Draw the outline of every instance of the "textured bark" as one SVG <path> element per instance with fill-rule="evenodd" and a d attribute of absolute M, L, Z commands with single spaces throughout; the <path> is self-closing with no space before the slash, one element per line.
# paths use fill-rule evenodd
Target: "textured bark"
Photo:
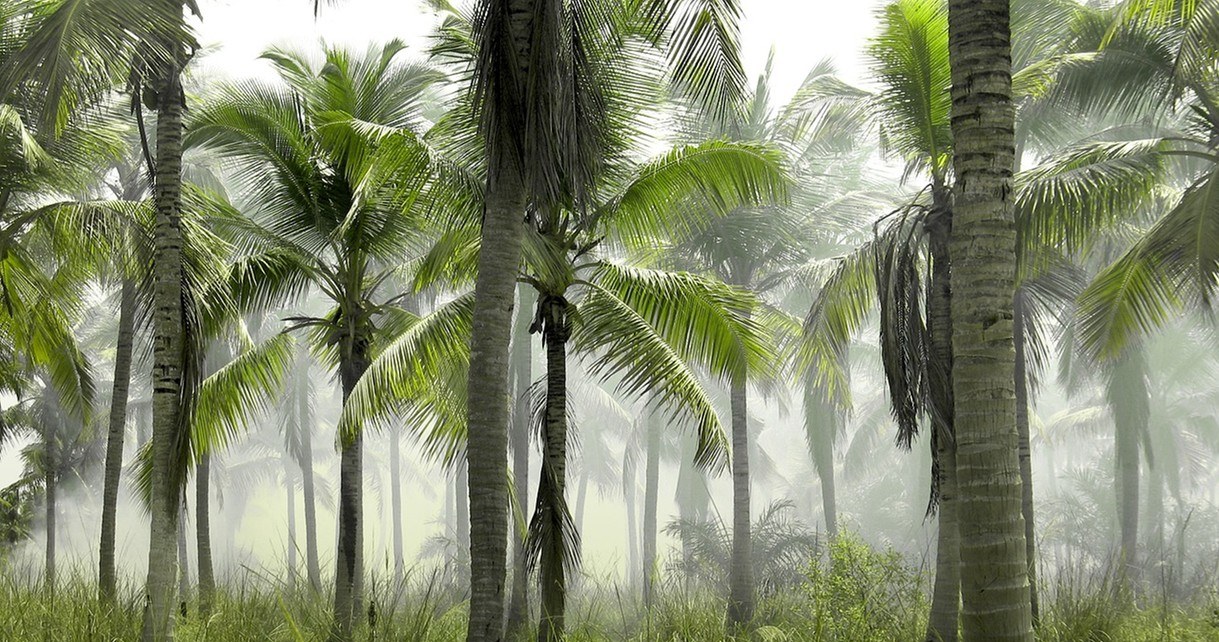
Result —
<path fill-rule="evenodd" d="M 527 285 L 518 288 L 520 303 L 515 315 L 511 362 L 515 378 L 514 395 L 514 411 L 511 429 L 512 469 L 516 505 L 521 514 L 512 518 L 512 540 L 513 570 L 512 592 L 509 604 L 506 636 L 507 640 L 515 640 L 527 623 L 529 615 L 528 595 L 529 591 L 527 564 L 524 545 L 524 526 L 527 522 L 527 508 L 529 504 L 530 415 L 529 388 L 532 383 L 532 338 L 529 327 L 536 302 L 532 287 Z"/>
<path fill-rule="evenodd" d="M 733 531 L 729 580 L 729 596 L 726 621 L 730 633 L 750 623 L 754 613 L 754 583 L 752 563 L 751 520 L 751 500 L 746 379 L 744 373 L 736 373 L 732 378 L 730 391 L 732 447 L 733 515 Z"/>
<path fill-rule="evenodd" d="M 1020 291 L 1018 291 L 1016 304 L 1014 308 L 1014 323 L 1016 407 L 1019 464 L 1022 487 L 1022 512 L 1025 530 L 1026 554 L 1028 565 L 1030 596 L 1030 606 L 1034 627 L 1039 623 L 1039 598 L 1037 582 L 1037 565 L 1034 506 L 1029 417 L 1030 395 L 1028 381 L 1025 328 L 1025 313 Z"/>
<path fill-rule="evenodd" d="M 927 642 L 954 642 L 958 637 L 960 605 L 960 548 L 957 501 L 956 446 L 953 417 L 954 405 L 951 379 L 953 367 L 952 332 L 952 300 L 950 242 L 952 226 L 951 198 L 942 182 L 937 179 L 933 192 L 934 208 L 927 221 L 932 271 L 927 297 L 927 320 L 929 339 L 928 387 L 931 399 L 932 441 L 935 452 L 933 471 L 938 492 L 937 563 L 931 610 L 926 636 Z"/>
<path fill-rule="evenodd" d="M 196 493 L 196 530 L 198 569 L 199 610 L 201 618 L 206 618 L 210 615 L 214 601 L 215 585 L 211 540 L 210 521 L 210 455 L 205 453 L 201 456 L 197 466 Z"/>
<path fill-rule="evenodd" d="M 470 543 L 470 515 L 468 499 L 469 490 L 468 485 L 468 466 L 465 460 L 459 460 L 458 465 L 458 470 L 455 476 L 456 480 L 455 505 L 456 511 L 456 535 L 459 548 L 468 550 Z"/>
<path fill-rule="evenodd" d="M 949 0 L 949 42 L 952 73 L 952 125 L 956 187 L 952 226 L 951 258 L 954 427 L 956 439 L 962 591 L 962 632 L 965 640 L 1031 641 L 1033 637 L 1017 446 L 1013 329 L 1016 245 L 1012 197 L 1014 158 L 1014 108 L 1011 97 L 1010 18 L 1007 0 Z"/>
<path fill-rule="evenodd" d="M 310 587 L 315 592 L 321 592 L 320 567 L 318 555 L 315 483 L 313 468 L 312 432 L 314 424 L 309 401 L 309 369 L 306 365 L 297 380 L 298 427 L 300 431 L 301 453 L 300 465 L 302 478 L 302 489 L 305 527 L 307 576 Z M 307 359 L 307 352 L 302 350 L 303 356 Z"/>
<path fill-rule="evenodd" d="M 150 544 L 142 637 L 146 642 L 174 639 L 173 614 L 175 600 L 177 522 L 180 497 L 180 471 L 175 470 L 175 449 L 179 440 L 184 345 L 185 341 L 182 302 L 182 245 L 180 225 L 182 169 L 183 99 L 178 64 L 169 63 L 157 70 L 154 84 L 159 100 L 156 127 L 156 161 L 153 192 L 155 209 L 152 329 L 153 334 L 152 403 L 152 455 Z M 181 15 L 181 0 L 164 0 Z"/>
<path fill-rule="evenodd" d="M 118 331 L 109 417 L 103 487 L 101 534 L 99 549 L 99 598 L 103 603 L 113 604 L 116 596 L 117 584 L 115 558 L 117 502 L 120 487 L 131 373 L 134 336 L 136 293 L 134 283 L 125 279 L 121 285 Z"/>
<path fill-rule="evenodd" d="M 510 390 L 508 363 L 515 283 L 520 263 L 526 195 L 520 171 L 511 158 L 501 155 L 501 161 L 491 171 L 482 230 L 470 343 L 471 350 L 468 386 L 468 474 L 470 525 L 471 597 L 467 642 L 499 642 L 503 637 L 508 530 L 507 456 Z"/>
<path fill-rule="evenodd" d="M 336 582 L 334 604 L 334 625 L 331 631 L 331 640 L 350 641 L 361 612 L 363 526 L 362 521 L 362 435 L 357 434 L 350 439 L 343 438 L 340 459 L 340 498 L 336 561 Z M 339 368 L 343 399 L 345 404 L 368 365 L 368 345 L 366 337 L 350 336 L 342 344 L 343 355 Z"/>
<path fill-rule="evenodd" d="M 645 490 L 642 539 L 643 597 L 645 608 L 651 608 L 655 598 L 655 585 L 657 566 L 657 519 L 660 445 L 660 427 L 658 417 L 650 411 L 646 418 Z"/>
<path fill-rule="evenodd" d="M 566 541 L 571 517 L 568 511 L 565 497 L 566 479 L 567 419 L 566 344 L 570 330 L 566 314 L 566 301 L 557 297 L 546 304 L 548 317 L 544 326 L 547 360 L 547 381 L 542 468 L 535 519 L 544 524 L 540 529 L 539 591 L 541 607 L 538 635 L 539 642 L 553 642 L 564 638 L 567 582 L 564 552 L 568 545 L 577 545 Z"/>
<path fill-rule="evenodd" d="M 401 444 L 398 432 L 394 431 L 389 435 L 389 452 L 391 500 L 391 514 L 392 526 L 391 530 L 394 570 L 394 583 L 396 587 L 401 586 L 405 571 L 405 564 L 403 554 L 401 490 Z"/>

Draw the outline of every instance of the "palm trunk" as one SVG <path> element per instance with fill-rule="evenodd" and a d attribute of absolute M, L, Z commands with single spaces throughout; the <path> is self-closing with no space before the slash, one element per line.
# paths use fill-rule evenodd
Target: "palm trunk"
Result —
<path fill-rule="evenodd" d="M 389 435 L 389 456 L 391 495 L 392 543 L 394 563 L 394 579 L 395 587 L 400 587 L 404 577 L 404 566 L 402 531 L 401 482 L 401 445 L 398 432 L 394 431 Z"/>
<path fill-rule="evenodd" d="M 156 163 L 154 181 L 155 216 L 152 325 L 153 331 L 152 453 L 150 542 L 142 639 L 146 642 L 173 640 L 173 615 L 175 596 L 177 527 L 181 471 L 175 470 L 175 450 L 179 441 L 184 346 L 185 342 L 182 301 L 181 176 L 183 121 L 183 93 L 180 83 L 180 68 L 175 60 L 157 71 L 154 87 L 159 97 L 156 131 Z M 182 14 L 182 0 L 162 0 L 175 8 L 178 15 Z M 177 54 L 181 47 L 171 44 L 169 49 Z"/>
<path fill-rule="evenodd" d="M 350 438 L 345 435 L 341 437 L 339 528 L 337 540 L 335 601 L 334 606 L 334 625 L 330 639 L 345 642 L 351 639 L 361 610 L 362 568 L 362 435 L 358 433 Z M 367 342 L 363 337 L 351 336 L 342 348 L 347 355 L 340 364 L 340 375 L 344 405 L 367 367 Z"/>
<path fill-rule="evenodd" d="M 459 548 L 467 551 L 470 544 L 470 516 L 468 498 L 469 492 L 467 463 L 462 459 L 458 464 L 458 470 L 456 478 L 455 506 L 456 510 L 456 535 Z"/>
<path fill-rule="evenodd" d="M 506 634 L 507 640 L 516 640 L 529 618 L 527 561 L 524 545 L 524 528 L 516 526 L 527 523 L 526 511 L 529 504 L 529 430 L 530 414 L 529 389 L 532 382 L 532 336 L 529 328 L 536 301 L 531 285 L 518 288 L 520 303 L 516 313 L 512 343 L 512 367 L 515 378 L 514 412 L 511 433 L 513 463 L 512 468 L 516 505 L 521 514 L 512 520 L 513 579 Z"/>
<path fill-rule="evenodd" d="M 928 385 L 931 401 L 934 484 L 936 488 L 938 518 L 936 572 L 931 609 L 926 636 L 927 642 L 956 642 L 958 635 L 961 598 L 960 587 L 961 581 L 956 446 L 953 416 L 954 410 L 952 383 L 953 362 L 952 329 L 952 294 L 950 248 L 952 225 L 951 199 L 942 181 L 937 178 L 933 192 L 935 206 L 926 222 L 932 265 L 932 274 L 927 296 L 927 320 L 929 339 Z"/>
<path fill-rule="evenodd" d="M 1035 628 L 1039 620 L 1039 602 L 1037 582 L 1037 562 L 1036 547 L 1029 416 L 1030 397 L 1028 383 L 1025 326 L 1026 321 L 1024 306 L 1018 290 L 1014 314 L 1015 377 L 1016 409 L 1020 473 L 1022 488 L 1022 512 L 1025 530 L 1026 556 L 1028 563 L 1031 614 Z"/>
<path fill-rule="evenodd" d="M 628 588 L 633 588 L 642 567 L 639 538 L 640 533 L 637 514 L 637 490 L 635 466 L 631 459 L 627 459 L 623 466 L 623 489 L 627 526 L 627 545 L 628 549 L 627 562 L 626 583 Z"/>
<path fill-rule="evenodd" d="M 838 536 L 835 491 L 834 450 L 837 433 L 840 427 L 841 414 L 820 392 L 815 384 L 814 377 L 810 376 L 804 380 L 803 391 L 804 419 L 807 443 L 810 449 L 810 455 L 820 482 L 824 517 L 827 535 L 832 542 Z"/>
<path fill-rule="evenodd" d="M 189 591 L 189 580 L 188 547 L 186 531 L 186 507 L 184 501 L 179 511 L 178 520 L 177 546 L 179 573 L 178 577 L 179 587 L 179 612 L 182 617 L 187 616 L 187 602 Z"/>
<path fill-rule="evenodd" d="M 104 474 L 101 537 L 99 549 L 99 596 L 102 603 L 113 604 L 117 593 L 117 584 L 115 558 L 117 502 L 120 483 L 126 426 L 133 351 L 135 316 L 135 287 L 132 281 L 124 279 L 121 288 L 117 338 Z"/>
<path fill-rule="evenodd" d="M 206 619 L 211 613 L 215 592 L 215 584 L 212 554 L 210 524 L 210 455 L 205 453 L 200 457 L 197 467 L 196 494 L 196 515 L 199 600 L 200 617 Z"/>
<path fill-rule="evenodd" d="M 642 551 L 643 579 L 643 597 L 645 609 L 650 609 L 655 601 L 655 585 L 657 566 L 657 521 L 660 443 L 660 428 L 658 418 L 654 412 L 648 412 L 645 420 L 646 438 L 645 489 L 643 523 Z"/>
<path fill-rule="evenodd" d="M 574 517 L 574 522 L 578 531 L 582 532 L 584 527 L 584 519 L 589 481 L 587 470 L 581 470 L 577 491 L 576 507 Z"/>
<path fill-rule="evenodd" d="M 1119 577 L 1123 588 L 1129 588 L 1137 578 L 1139 569 L 1137 544 L 1139 515 L 1140 443 L 1148 428 L 1149 408 L 1145 356 L 1140 348 L 1128 352 L 1113 369 L 1108 391 L 1108 400 L 1112 411 L 1115 429 L 1115 476 L 1120 528 Z"/>
<path fill-rule="evenodd" d="M 56 575 L 56 531 L 57 501 L 57 485 L 55 467 L 55 449 L 54 422 L 48 420 L 44 426 L 45 482 L 45 516 L 46 524 L 45 569 L 45 587 L 48 595 L 53 602 L 55 593 Z"/>
<path fill-rule="evenodd" d="M 467 642 L 497 642 L 503 638 L 504 602 L 508 532 L 508 495 L 506 482 L 510 388 L 508 362 L 514 293 L 521 255 L 526 194 L 520 169 L 510 154 L 502 154 L 490 171 L 482 231 L 470 342 L 471 349 L 468 386 L 468 474 L 470 521 L 471 598 Z"/>
<path fill-rule="evenodd" d="M 295 482 L 293 478 L 293 467 L 285 459 L 285 474 L 287 521 L 288 534 L 287 541 L 287 561 L 290 593 L 295 594 L 297 588 L 299 575 L 298 564 L 297 519 L 295 487 Z"/>
<path fill-rule="evenodd" d="M 1007 0 L 949 0 L 949 40 L 952 75 L 952 125 L 956 187 L 952 227 L 952 323 L 954 423 L 957 450 L 963 639 L 967 640 L 1032 641 L 1032 622 L 1019 473 L 1015 388 L 1013 329 L 1016 241 L 1013 204 L 1014 108 L 1011 97 L 1010 9 Z"/>
<path fill-rule="evenodd" d="M 320 568 L 318 555 L 315 483 L 313 468 L 312 433 L 314 426 L 309 397 L 309 371 L 307 363 L 298 377 L 297 384 L 298 425 L 301 450 L 299 463 L 302 477 L 302 490 L 304 509 L 307 578 L 311 589 L 315 592 L 321 591 Z"/>
<path fill-rule="evenodd" d="M 730 400 L 731 409 L 733 505 L 733 533 L 729 582 L 730 593 L 727 611 L 727 623 L 729 631 L 733 633 L 752 621 L 754 610 L 754 584 L 751 545 L 751 496 L 749 462 L 749 439 L 747 419 L 747 401 L 746 378 L 744 373 L 734 373 L 731 383 Z"/>
<path fill-rule="evenodd" d="M 552 297 L 545 304 L 544 336 L 547 358 L 547 388 L 543 439 L 544 443 L 541 477 L 531 536 L 538 536 L 540 553 L 539 567 L 541 611 L 538 633 L 538 642 L 551 642 L 564 639 L 567 583 L 566 551 L 578 549 L 578 534 L 572 532 L 572 519 L 565 499 L 567 434 L 566 345 L 570 330 L 565 301 L 560 297 Z M 577 541 L 567 541 L 569 537 Z"/>

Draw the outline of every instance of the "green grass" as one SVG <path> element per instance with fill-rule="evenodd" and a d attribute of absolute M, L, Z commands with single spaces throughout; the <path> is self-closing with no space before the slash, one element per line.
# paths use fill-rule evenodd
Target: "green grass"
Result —
<path fill-rule="evenodd" d="M 751 639 L 763 642 L 879 642 L 921 640 L 928 606 L 926 575 L 894 553 L 870 549 L 855 539 L 845 538 L 831 546 L 824 560 L 811 566 L 804 584 L 761 598 Z M 1042 591 L 1046 596 L 1037 639 L 1052 642 L 1219 642 L 1219 592 L 1213 589 L 1184 604 L 1173 604 L 1144 595 L 1138 600 L 1113 589 L 1108 574 L 1085 578 L 1065 572 Z M 574 642 L 709 642 L 725 640 L 723 600 L 710 593 L 682 586 L 673 577 L 662 585 L 653 609 L 643 609 L 637 593 L 608 580 L 582 577 L 569 606 L 569 641 Z M 97 602 L 93 577 L 78 571 L 60 583 L 53 597 L 38 584 L 37 574 L 7 567 L 0 572 L 0 640 L 137 640 L 143 605 L 134 587 L 125 587 L 116 606 L 104 607 Z M 186 604 L 187 616 L 177 618 L 177 639 L 184 642 L 265 640 L 294 642 L 324 640 L 329 620 L 329 596 L 302 588 L 290 589 L 281 579 L 247 569 L 219 593 L 212 615 L 201 619 L 193 594 Z M 373 616 L 360 623 L 359 640 L 408 640 L 414 642 L 457 642 L 464 639 L 466 614 L 465 598 L 446 576 L 418 573 L 399 583 L 371 580 L 366 589 Z"/>

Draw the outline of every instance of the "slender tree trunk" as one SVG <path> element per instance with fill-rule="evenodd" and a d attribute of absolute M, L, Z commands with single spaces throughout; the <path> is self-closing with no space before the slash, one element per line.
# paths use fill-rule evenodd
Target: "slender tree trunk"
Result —
<path fill-rule="evenodd" d="M 184 618 L 187 614 L 187 601 L 189 594 L 189 567 L 188 544 L 186 532 L 187 528 L 186 515 L 187 509 L 184 501 L 179 511 L 178 520 L 177 545 L 179 573 L 178 577 L 179 585 L 179 613 Z"/>
<path fill-rule="evenodd" d="M 287 520 L 288 533 L 287 544 L 287 562 L 289 577 L 289 591 L 295 594 L 297 587 L 299 574 L 298 563 L 297 518 L 295 487 L 293 476 L 294 464 L 290 465 L 285 460 L 285 476 Z"/>
<path fill-rule="evenodd" d="M 173 615 L 175 599 L 177 523 L 179 508 L 181 471 L 175 470 L 175 449 L 179 442 L 184 347 L 185 343 L 182 302 L 181 175 L 184 95 L 180 83 L 180 68 L 176 60 L 157 69 L 153 79 L 159 102 L 156 126 L 156 163 L 154 181 L 155 216 L 152 327 L 153 331 L 152 454 L 150 543 L 142 639 L 146 642 L 172 640 L 174 636 Z M 182 0 L 160 0 L 182 15 Z M 182 46 L 174 42 L 169 48 L 177 55 Z"/>
<path fill-rule="evenodd" d="M 566 479 L 567 420 L 566 344 L 570 331 L 566 301 L 561 297 L 552 297 L 544 303 L 544 334 L 547 358 L 547 386 L 543 441 L 542 471 L 531 536 L 538 535 L 541 614 L 538 631 L 538 642 L 554 642 L 564 638 L 567 583 L 567 566 L 566 551 L 578 551 L 578 534 L 575 530 L 565 497 Z"/>
<path fill-rule="evenodd" d="M 101 538 L 99 549 L 99 597 L 104 604 L 113 604 L 117 593 L 117 584 L 115 560 L 117 503 L 122 466 L 133 353 L 136 295 L 134 283 L 128 279 L 124 279 L 121 286 L 117 341 L 109 419 L 103 487 Z"/>
<path fill-rule="evenodd" d="M 45 487 L 45 518 L 46 524 L 45 569 L 45 588 L 48 595 L 53 602 L 55 595 L 56 576 L 57 482 L 56 475 L 54 421 L 46 420 L 44 428 L 44 453 L 46 461 L 43 463 L 46 468 L 44 477 Z"/>
<path fill-rule="evenodd" d="M 297 380 L 297 396 L 299 437 L 301 445 L 300 462 L 304 511 L 306 550 L 306 565 L 308 582 L 313 592 L 321 592 L 320 567 L 318 556 L 315 481 L 313 470 L 312 432 L 315 427 L 310 407 L 310 392 L 309 369 L 306 361 Z M 308 358 L 306 350 L 302 350 L 302 358 Z"/>
<path fill-rule="evenodd" d="M 1147 387 L 1145 355 L 1140 347 L 1127 352 L 1113 368 L 1107 392 L 1115 427 L 1115 476 L 1119 518 L 1120 541 L 1119 558 L 1120 583 L 1127 589 L 1138 579 L 1139 570 L 1137 545 L 1139 516 L 1140 442 L 1148 429 L 1150 410 L 1149 392 Z"/>
<path fill-rule="evenodd" d="M 468 550 L 470 543 L 470 515 L 468 499 L 469 492 L 467 464 L 464 459 L 458 462 L 458 470 L 455 476 L 456 486 L 455 498 L 456 518 L 456 533 L 459 549 Z"/>
<path fill-rule="evenodd" d="M 1021 499 L 1016 418 L 1012 305 L 1015 292 L 1015 233 L 1012 197 L 1014 157 L 1014 107 L 1011 97 L 1010 17 L 1008 0 L 949 0 L 949 41 L 952 72 L 952 125 L 956 187 L 952 226 L 952 307 L 954 426 L 957 448 L 963 632 L 965 641 L 1032 641 L 1032 620 Z"/>
<path fill-rule="evenodd" d="M 362 567 L 362 435 L 358 434 L 351 436 L 341 435 L 339 525 L 336 560 L 336 583 L 334 607 L 334 626 L 331 632 L 331 640 L 346 642 L 351 639 L 361 611 Z M 350 334 L 343 347 L 348 356 L 340 363 L 340 375 L 344 405 L 367 367 L 367 340 L 348 329 Z"/>
<path fill-rule="evenodd" d="M 752 563 L 751 520 L 751 500 L 746 379 L 744 373 L 735 373 L 732 379 L 730 392 L 732 443 L 733 521 L 733 532 L 729 586 L 730 593 L 727 611 L 727 624 L 730 633 L 734 633 L 752 620 L 754 612 L 754 583 Z"/>
<path fill-rule="evenodd" d="M 215 584 L 212 554 L 210 523 L 210 455 L 205 453 L 200 457 L 197 467 L 196 492 L 196 515 L 199 598 L 199 610 L 201 618 L 205 619 L 210 616 L 214 600 Z"/>
<path fill-rule="evenodd" d="M 637 486 L 635 465 L 629 457 L 623 466 L 623 488 L 627 525 L 627 541 L 628 553 L 626 581 L 628 587 L 633 588 L 643 566 L 640 550 L 639 535 L 641 531 L 637 514 Z"/>
<path fill-rule="evenodd" d="M 471 349 L 468 388 L 468 476 L 471 535 L 471 597 L 467 642 L 499 642 L 503 637 L 508 528 L 507 456 L 510 392 L 508 363 L 515 283 L 521 259 L 526 193 L 521 172 L 512 154 L 500 154 L 490 173 L 482 231 L 470 342 Z"/>
<path fill-rule="evenodd" d="M 952 296 L 950 246 L 952 227 L 951 198 L 941 180 L 937 179 L 933 192 L 934 207 L 926 222 L 932 263 L 932 274 L 927 296 L 927 323 L 930 342 L 928 372 L 933 432 L 931 436 L 934 453 L 933 473 L 938 497 L 937 564 L 931 611 L 926 636 L 927 642 L 954 642 L 958 639 L 961 577 L 956 448 L 953 417 L 954 401 L 952 386 L 953 358 L 952 333 Z"/>
<path fill-rule="evenodd" d="M 1031 614 L 1035 628 L 1039 620 L 1039 598 L 1037 582 L 1037 565 L 1033 487 L 1029 417 L 1030 397 L 1028 381 L 1025 328 L 1025 309 L 1021 291 L 1018 289 L 1016 303 L 1014 307 L 1014 326 L 1016 411 L 1020 473 L 1022 488 L 1022 512 L 1025 530 L 1026 556 L 1028 563 Z"/>
<path fill-rule="evenodd" d="M 653 606 L 655 598 L 655 584 L 657 568 L 657 520 L 660 446 L 660 430 L 659 419 L 654 412 L 648 411 L 645 420 L 646 438 L 645 489 L 642 544 L 643 566 L 643 597 L 645 609 L 649 609 Z"/>
<path fill-rule="evenodd" d="M 529 617 L 527 559 L 524 546 L 524 526 L 528 521 L 527 509 L 529 505 L 530 413 L 529 389 L 532 383 L 532 336 L 529 328 L 536 302 L 532 286 L 524 285 L 518 288 L 520 303 L 515 316 L 511 361 L 515 382 L 514 414 L 511 429 L 513 481 L 518 513 L 512 520 L 513 579 L 506 634 L 507 640 L 517 640 Z"/>
<path fill-rule="evenodd" d="M 394 562 L 394 580 L 395 586 L 400 586 L 404 578 L 405 566 L 403 555 L 401 489 L 401 445 L 398 431 L 392 431 L 389 437 L 389 453 L 391 496 L 392 543 Z"/>
<path fill-rule="evenodd" d="M 589 478 L 586 470 L 581 470 L 580 478 L 577 489 L 577 495 L 576 508 L 574 518 L 574 522 L 578 531 L 583 532 L 585 511 L 589 482 Z"/>
<path fill-rule="evenodd" d="M 805 378 L 803 386 L 803 396 L 805 431 L 812 461 L 820 482 L 824 517 L 827 534 L 830 540 L 836 539 L 838 534 L 835 493 L 834 451 L 837 433 L 841 422 L 841 414 L 816 387 L 813 376 Z"/>

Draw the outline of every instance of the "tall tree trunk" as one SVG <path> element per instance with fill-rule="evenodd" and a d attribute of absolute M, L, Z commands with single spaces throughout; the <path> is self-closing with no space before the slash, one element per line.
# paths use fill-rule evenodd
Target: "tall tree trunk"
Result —
<path fill-rule="evenodd" d="M 729 579 L 729 596 L 726 621 L 731 634 L 752 621 L 754 611 L 754 583 L 752 563 L 751 520 L 751 500 L 746 378 L 744 373 L 735 373 L 732 378 L 730 394 L 732 443 L 733 519 L 733 533 Z"/>
<path fill-rule="evenodd" d="M 577 491 L 576 507 L 574 517 L 574 522 L 578 531 L 583 532 L 584 524 L 584 519 L 589 483 L 589 477 L 586 470 L 581 470 Z"/>
<path fill-rule="evenodd" d="M 803 404 L 806 439 L 814 466 L 820 481 L 824 518 L 828 537 L 833 541 L 838 536 L 835 492 L 834 450 L 837 434 L 842 420 L 840 412 L 828 401 L 815 384 L 814 377 L 807 376 L 803 385 Z"/>
<path fill-rule="evenodd" d="M 104 476 L 101 533 L 99 552 L 99 596 L 102 603 L 113 604 L 116 596 L 117 584 L 115 558 L 117 502 L 120 487 L 131 373 L 134 336 L 136 293 L 134 283 L 129 279 L 124 279 L 121 286 L 118 331 L 109 417 Z"/>
<path fill-rule="evenodd" d="M 173 614 L 175 599 L 177 523 L 181 493 L 180 483 L 182 472 L 175 469 L 176 452 L 182 427 L 181 402 L 185 332 L 182 303 L 182 243 L 180 226 L 181 206 L 183 111 L 184 94 L 180 82 L 180 63 L 176 60 L 159 65 L 151 81 L 158 97 L 156 128 L 156 161 L 153 192 L 155 208 L 153 292 L 152 453 L 150 542 L 142 639 L 146 642 L 173 640 Z M 181 16 L 183 12 L 182 0 L 160 0 Z M 168 49 L 178 57 L 182 48 L 179 43 L 170 43 Z"/>
<path fill-rule="evenodd" d="M 954 426 L 957 450 L 963 636 L 965 640 L 1032 641 L 1032 620 L 1021 499 L 1016 422 L 1013 329 L 1016 240 L 1012 199 L 1014 156 L 1014 107 L 1011 97 L 1010 17 L 1008 0 L 949 0 L 949 41 L 952 76 L 952 125 L 956 187 L 952 226 L 951 260 Z"/>
<path fill-rule="evenodd" d="M 1025 329 L 1027 322 L 1022 290 L 1018 290 L 1014 311 L 1014 327 L 1016 411 L 1020 473 L 1022 488 L 1022 512 L 1025 530 L 1026 554 L 1028 565 L 1031 612 L 1035 628 L 1039 620 L 1039 598 L 1037 582 L 1037 565 L 1034 506 L 1029 417 L 1030 398 Z"/>
<path fill-rule="evenodd" d="M 455 476 L 456 486 L 455 498 L 456 518 L 456 533 L 459 549 L 468 550 L 470 543 L 470 515 L 468 498 L 469 492 L 467 462 L 463 459 L 458 462 L 458 470 Z"/>
<path fill-rule="evenodd" d="M 211 542 L 210 519 L 210 454 L 205 453 L 200 457 L 197 467 L 196 492 L 196 528 L 198 568 L 199 611 L 202 618 L 206 619 L 211 613 L 215 592 L 215 584 Z"/>
<path fill-rule="evenodd" d="M 578 551 L 578 536 L 565 498 L 566 478 L 567 419 L 566 345 L 570 332 L 570 324 L 567 314 L 568 303 L 560 296 L 548 296 L 542 311 L 544 318 L 543 330 L 547 357 L 547 385 L 543 440 L 542 472 L 537 497 L 537 503 L 530 536 L 538 538 L 541 615 L 538 630 L 538 642 L 553 642 L 564 638 L 567 583 L 567 551 Z"/>
<path fill-rule="evenodd" d="M 179 572 L 178 576 L 179 586 L 179 612 L 184 618 L 187 614 L 187 601 L 189 594 L 189 567 L 188 544 L 186 532 L 187 528 L 186 516 L 187 508 L 185 502 L 181 502 L 178 519 L 177 547 Z"/>
<path fill-rule="evenodd" d="M 927 298 L 927 320 L 929 339 L 928 387 L 931 399 L 932 441 L 934 452 L 933 474 L 938 504 L 937 554 L 936 573 L 931 609 L 926 636 L 927 642 L 954 642 L 958 639 L 961 577 L 956 446 L 953 417 L 954 401 L 952 386 L 953 358 L 952 333 L 952 295 L 950 245 L 952 230 L 951 197 L 942 181 L 937 177 L 933 191 L 934 207 L 927 220 L 932 272 Z"/>
<path fill-rule="evenodd" d="M 646 440 L 645 489 L 642 544 L 643 588 L 643 597 L 645 609 L 651 609 L 655 598 L 655 576 L 657 569 L 657 521 L 660 443 L 660 422 L 655 412 L 647 411 L 645 419 Z"/>
<path fill-rule="evenodd" d="M 314 425 L 309 396 L 311 388 L 310 384 L 308 362 L 306 361 L 297 380 L 297 405 L 299 437 L 301 446 L 300 461 L 305 528 L 307 577 L 311 589 L 315 592 L 321 591 L 320 568 L 318 556 L 315 481 L 313 469 L 312 433 Z M 307 359 L 308 355 L 306 350 L 302 349 L 302 358 Z"/>
<path fill-rule="evenodd" d="M 298 584 L 298 546 L 297 535 L 297 517 L 294 472 L 295 464 L 285 460 L 285 476 L 288 537 L 287 541 L 287 562 L 289 577 L 289 591 L 295 594 Z"/>
<path fill-rule="evenodd" d="M 56 546 L 57 486 L 55 442 L 55 422 L 47 419 L 44 426 L 44 464 L 46 540 L 45 545 L 45 586 L 47 594 L 53 602 L 55 594 L 56 576 Z"/>
<path fill-rule="evenodd" d="M 403 553 L 401 491 L 401 446 L 399 432 L 391 431 L 389 438 L 389 454 L 391 497 L 392 543 L 394 563 L 394 581 L 395 587 L 401 586 L 404 577 L 405 567 Z"/>
<path fill-rule="evenodd" d="M 1115 429 L 1115 482 L 1118 505 L 1120 540 L 1119 558 L 1120 582 L 1127 589 L 1137 580 L 1139 571 L 1137 546 L 1139 514 L 1140 444 L 1148 429 L 1150 403 L 1146 377 L 1146 355 L 1140 347 L 1128 351 L 1112 369 L 1107 394 L 1113 417 Z"/>
<path fill-rule="evenodd" d="M 358 431 L 356 435 L 341 435 L 339 524 L 336 559 L 336 582 L 334 608 L 334 624 L 330 639 L 345 642 L 351 639 L 361 611 L 363 523 L 362 519 L 362 436 Z M 349 335 L 341 349 L 347 354 L 340 362 L 340 377 L 344 405 L 350 396 L 357 382 L 367 368 L 367 339 L 348 329 Z"/>
<path fill-rule="evenodd" d="M 511 362 L 515 381 L 513 405 L 514 411 L 511 429 L 512 468 L 514 489 L 518 514 L 513 516 L 511 531 L 512 535 L 513 579 L 506 634 L 507 640 L 516 640 L 529 618 L 528 594 L 529 590 L 527 563 L 524 545 L 524 525 L 528 523 L 527 507 L 529 506 L 530 412 L 529 389 L 532 383 L 532 336 L 529 325 L 537 302 L 532 286 L 526 284 L 518 288 L 520 302 L 515 315 Z"/>
<path fill-rule="evenodd" d="M 478 265 L 470 343 L 471 349 L 468 388 L 468 477 L 471 536 L 470 550 L 471 594 L 467 642 L 499 642 L 503 636 L 508 527 L 507 457 L 510 390 L 508 364 L 515 284 L 521 259 L 526 193 L 521 172 L 513 153 L 506 151 L 498 155 L 489 175 Z"/>
<path fill-rule="evenodd" d="M 628 549 L 627 562 L 626 583 L 629 588 L 633 588 L 643 566 L 640 550 L 640 527 L 637 514 L 637 486 L 635 465 L 632 458 L 627 458 L 623 466 L 623 490 L 627 524 L 627 545 Z"/>

